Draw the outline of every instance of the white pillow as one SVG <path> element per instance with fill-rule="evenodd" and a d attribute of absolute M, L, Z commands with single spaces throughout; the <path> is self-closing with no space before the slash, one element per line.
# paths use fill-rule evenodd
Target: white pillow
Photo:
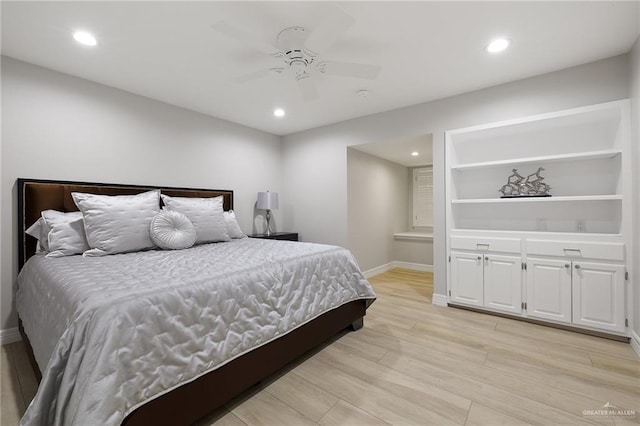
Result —
<path fill-rule="evenodd" d="M 47 210 L 42 212 L 42 216 L 44 224 L 49 230 L 47 237 L 49 253 L 45 256 L 48 258 L 61 257 L 71 255 L 81 254 L 90 248 L 86 238 L 82 213 L 78 211 L 65 213 L 53 210 Z"/>
<path fill-rule="evenodd" d="M 83 256 L 100 256 L 110 254 L 138 251 L 155 247 L 150 235 L 150 223 L 159 210 L 159 190 L 154 190 L 135 195 L 123 195 L 111 196 L 72 192 L 72 197 L 83 215 L 86 234 L 89 245 L 91 249 L 84 252 Z"/>
<path fill-rule="evenodd" d="M 241 229 L 237 221 L 235 214 L 233 210 L 229 210 L 224 212 L 224 216 L 227 227 L 228 235 L 233 239 L 244 238 L 246 236 Z"/>
<path fill-rule="evenodd" d="M 197 238 L 196 229 L 189 219 L 184 214 L 166 209 L 159 212 L 152 220 L 150 226 L 150 235 L 153 242 L 159 247 L 165 249 L 184 249 L 193 246 Z"/>
<path fill-rule="evenodd" d="M 49 229 L 46 223 L 41 216 L 37 221 L 32 224 L 25 232 L 26 234 L 31 236 L 37 239 L 36 253 L 49 253 L 48 241 L 48 237 Z"/>
<path fill-rule="evenodd" d="M 230 239 L 223 213 L 223 197 L 205 198 L 171 197 L 163 194 L 161 196 L 167 210 L 177 211 L 184 214 L 193 224 L 196 230 L 197 236 L 196 244 L 203 243 L 225 241 L 230 241 Z"/>

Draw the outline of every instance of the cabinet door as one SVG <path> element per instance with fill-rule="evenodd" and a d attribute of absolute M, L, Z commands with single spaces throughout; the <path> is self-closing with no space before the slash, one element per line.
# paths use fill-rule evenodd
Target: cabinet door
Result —
<path fill-rule="evenodd" d="M 496 255 L 489 254 L 484 256 L 484 306 L 490 308 L 510 313 L 522 314 L 522 264 L 521 257 Z"/>
<path fill-rule="evenodd" d="M 483 266 L 482 255 L 474 254 L 451 252 L 451 293 L 450 302 L 481 307 L 483 306 Z"/>
<path fill-rule="evenodd" d="M 612 265 L 578 261 L 573 261 L 573 323 L 608 331 L 625 332 L 624 285 L 624 267 L 620 265 Z"/>
<path fill-rule="evenodd" d="M 527 316 L 542 319 L 566 323 L 570 323 L 572 319 L 572 307 L 571 262 L 563 260 L 527 258 Z"/>

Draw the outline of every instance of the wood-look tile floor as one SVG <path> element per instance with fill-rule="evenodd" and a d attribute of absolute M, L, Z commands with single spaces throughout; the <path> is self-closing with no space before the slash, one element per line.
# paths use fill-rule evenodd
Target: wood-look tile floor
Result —
<path fill-rule="evenodd" d="M 459 309 L 439 307 L 431 305 L 432 274 L 396 269 L 370 279 L 379 299 L 368 310 L 364 328 L 356 332 L 346 332 L 254 388 L 203 421 L 198 425 L 410 425 L 449 425 L 594 424 L 623 425 L 640 423 L 640 361 L 628 344 Z M 35 381 L 28 364 L 22 342 L 2 346 L 2 364 L 1 425 L 16 424 L 35 391 Z M 635 410 L 639 415 L 597 416 L 592 412 L 601 409 L 607 402 L 621 410 Z"/>

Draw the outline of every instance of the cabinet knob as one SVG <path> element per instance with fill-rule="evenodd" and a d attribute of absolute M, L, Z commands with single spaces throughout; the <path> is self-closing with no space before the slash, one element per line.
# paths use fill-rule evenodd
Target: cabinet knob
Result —
<path fill-rule="evenodd" d="M 579 269 L 582 267 L 578 264 L 574 265 L 575 269 Z"/>
<path fill-rule="evenodd" d="M 485 256 L 485 261 L 488 261 L 489 259 L 489 257 L 487 256 Z"/>
<path fill-rule="evenodd" d="M 565 264 L 564 267 L 566 268 L 570 268 L 570 264 Z"/>
<path fill-rule="evenodd" d="M 482 260 L 482 256 L 478 256 L 477 259 L 478 260 Z"/>

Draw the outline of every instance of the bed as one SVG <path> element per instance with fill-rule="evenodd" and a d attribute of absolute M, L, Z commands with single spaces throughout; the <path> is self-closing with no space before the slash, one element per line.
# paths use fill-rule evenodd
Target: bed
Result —
<path fill-rule="evenodd" d="M 167 424 L 176 425 L 193 423 L 345 328 L 360 329 L 366 309 L 376 297 L 348 251 L 338 247 L 304 243 L 243 238 L 227 242 L 199 245 L 183 250 L 153 250 L 91 258 L 80 256 L 48 259 L 36 252 L 36 241 L 24 232 L 47 209 L 69 212 L 78 210 L 70 194 L 76 192 L 109 195 L 132 195 L 155 189 L 174 197 L 223 197 L 225 210 L 233 209 L 233 191 L 83 183 L 18 179 L 19 275 L 17 300 L 20 328 L 41 385 L 23 420 L 23 424 Z"/>

